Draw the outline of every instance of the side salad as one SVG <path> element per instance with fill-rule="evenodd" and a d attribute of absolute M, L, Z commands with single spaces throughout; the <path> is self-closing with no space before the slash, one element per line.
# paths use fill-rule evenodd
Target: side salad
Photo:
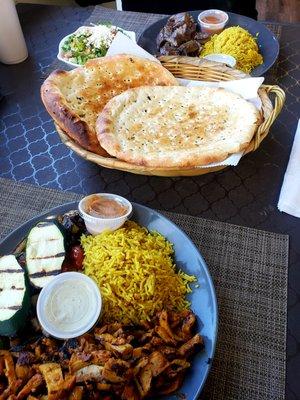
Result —
<path fill-rule="evenodd" d="M 66 37 L 60 49 L 60 57 L 67 61 L 78 65 L 82 65 L 90 59 L 92 59 L 105 56 L 112 42 L 118 31 L 125 33 L 127 32 L 113 25 L 103 24 L 93 26 L 82 26 L 77 31 Z"/>

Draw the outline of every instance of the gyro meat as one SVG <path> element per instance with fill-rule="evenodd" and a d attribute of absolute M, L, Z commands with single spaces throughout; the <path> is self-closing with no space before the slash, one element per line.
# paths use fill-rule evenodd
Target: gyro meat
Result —
<path fill-rule="evenodd" d="M 202 44 L 205 40 L 204 35 L 197 31 L 197 25 L 191 15 L 187 13 L 181 13 L 173 15 L 169 18 L 166 24 L 159 33 L 156 40 L 157 48 L 161 55 L 171 55 L 194 56 L 198 56 L 202 48 Z"/>

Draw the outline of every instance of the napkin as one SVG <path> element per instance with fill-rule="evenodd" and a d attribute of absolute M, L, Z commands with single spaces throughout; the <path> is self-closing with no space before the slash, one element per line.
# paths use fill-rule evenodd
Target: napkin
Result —
<path fill-rule="evenodd" d="M 261 108 L 261 101 L 258 95 L 258 90 L 264 80 L 263 76 L 255 78 L 248 78 L 224 82 L 211 82 L 197 81 L 185 79 L 177 79 L 180 84 L 187 87 L 192 86 L 222 87 L 233 92 L 241 95 L 242 97 L 251 102 L 260 110 Z M 118 32 L 113 41 L 107 53 L 108 56 L 120 54 L 130 54 L 158 62 L 157 58 L 146 51 L 121 32 Z M 228 158 L 221 162 L 198 166 L 198 168 L 203 168 L 226 165 L 236 166 L 243 155 L 243 152 L 239 152 L 231 155 Z"/>
<path fill-rule="evenodd" d="M 129 54 L 144 58 L 145 58 L 158 62 L 157 58 L 152 55 L 139 46 L 137 43 L 121 32 L 119 31 L 116 35 L 109 48 L 106 54 L 107 56 L 111 56 L 119 54 Z"/>
<path fill-rule="evenodd" d="M 296 132 L 288 164 L 285 174 L 282 186 L 278 203 L 278 209 L 281 211 L 300 218 L 300 121 L 299 119 Z"/>

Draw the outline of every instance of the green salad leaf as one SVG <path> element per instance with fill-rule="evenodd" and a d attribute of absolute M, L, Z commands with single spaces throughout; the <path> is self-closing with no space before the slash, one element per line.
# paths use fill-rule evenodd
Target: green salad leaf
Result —
<path fill-rule="evenodd" d="M 86 64 L 84 63 L 90 59 L 91 59 L 105 56 L 108 50 L 108 46 L 103 43 L 100 47 L 96 47 L 92 44 L 87 41 L 88 37 L 92 35 L 88 33 L 82 34 L 73 34 L 68 37 L 65 41 L 62 46 L 62 50 L 64 53 L 64 57 L 70 61 L 80 65 Z"/>

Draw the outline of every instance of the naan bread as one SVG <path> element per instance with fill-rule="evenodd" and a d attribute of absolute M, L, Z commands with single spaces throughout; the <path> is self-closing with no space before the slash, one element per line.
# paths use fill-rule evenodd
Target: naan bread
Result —
<path fill-rule="evenodd" d="M 96 136 L 95 127 L 96 118 L 110 99 L 128 89 L 146 85 L 178 85 L 177 81 L 173 75 L 159 63 L 128 55 L 119 55 L 101 58 L 88 61 L 85 66 L 69 71 L 56 70 L 46 79 L 41 88 L 41 96 L 46 109 L 58 125 L 75 141 L 84 148 L 98 154 L 103 155 L 108 155 L 100 146 Z"/>
<path fill-rule="evenodd" d="M 142 87 L 129 90 L 110 100 L 98 118 L 96 126 L 98 137 L 102 147 L 111 155 L 131 163 L 153 167 L 191 167 L 221 161 L 227 158 L 230 154 L 238 152 L 246 148 L 254 135 L 260 120 L 260 112 L 250 103 L 238 95 L 220 88 L 172 86 L 174 87 Z"/>

